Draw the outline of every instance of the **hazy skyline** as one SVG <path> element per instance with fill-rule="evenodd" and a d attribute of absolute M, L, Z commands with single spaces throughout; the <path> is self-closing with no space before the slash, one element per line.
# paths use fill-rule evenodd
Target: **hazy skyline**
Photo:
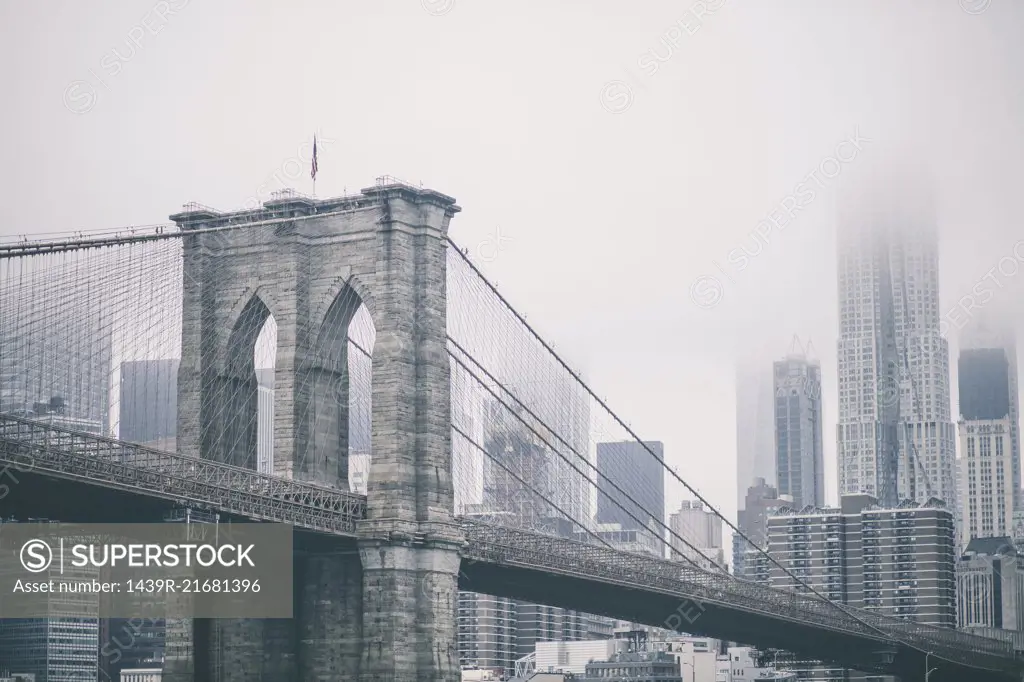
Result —
<path fill-rule="evenodd" d="M 822 366 L 825 428 L 826 497 L 836 499 L 836 197 L 845 180 L 873 155 L 895 149 L 918 148 L 935 181 L 942 313 L 963 320 L 957 301 L 970 293 L 975 310 L 1000 308 L 1021 328 L 1024 248 L 1019 206 L 1024 110 L 1019 33 L 1024 7 L 1006 0 L 883 0 L 647 2 L 642 8 L 603 0 L 495 5 L 447 0 L 297 3 L 118 0 L 98 5 L 0 4 L 0 51 L 7 66 L 3 182 L 7 197 L 0 210 L 0 237 L 163 223 L 188 200 L 225 210 L 244 207 L 287 185 L 309 193 L 309 144 L 315 130 L 320 135 L 318 197 L 355 191 L 387 173 L 453 195 L 464 210 L 452 220 L 451 234 L 503 293 L 644 439 L 664 441 L 666 460 L 728 516 L 736 518 L 735 362 L 739 356 L 783 357 L 794 334 L 813 343 Z M 763 223 L 792 197 L 806 202 L 785 226 L 766 233 Z M 715 306 L 691 296 L 695 281 L 716 276 L 722 288 Z M 854 159 L 808 179 L 832 155 L 849 156 L 851 139 L 867 139 Z M 744 244 L 758 253 L 741 265 L 729 256 Z M 665 503 L 676 510 L 683 491 L 669 482 Z M 809 202 L 795 194 L 802 182 L 816 191 Z M 956 329 L 950 332 L 950 361 L 955 369 Z"/>

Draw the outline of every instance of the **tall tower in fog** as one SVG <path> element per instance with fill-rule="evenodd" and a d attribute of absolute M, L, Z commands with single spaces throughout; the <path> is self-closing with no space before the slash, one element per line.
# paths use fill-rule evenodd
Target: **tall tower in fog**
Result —
<path fill-rule="evenodd" d="M 774 396 L 772 366 L 769 361 L 761 362 L 743 362 L 737 368 L 736 402 L 737 468 L 737 497 L 738 509 L 744 509 L 748 489 L 760 479 L 773 486 L 776 479 L 774 433 Z"/>
<path fill-rule="evenodd" d="M 955 478 L 955 433 L 950 414 L 949 360 L 947 340 L 939 334 L 938 242 L 932 197 L 926 173 L 905 163 L 885 163 L 869 170 L 856 188 L 847 188 L 840 204 L 838 244 L 838 282 L 840 317 L 838 352 L 839 384 L 839 417 L 837 427 L 839 494 L 868 493 L 891 505 L 898 498 L 924 502 L 930 497 L 940 498 L 952 508 L 956 501 Z"/>
<path fill-rule="evenodd" d="M 809 505 L 817 507 L 825 506 L 821 382 L 821 370 L 818 361 L 808 359 L 807 352 L 796 343 L 787 358 L 774 362 L 775 412 L 775 437 L 777 484 L 779 494 L 792 496 L 794 507 L 799 509 Z"/>

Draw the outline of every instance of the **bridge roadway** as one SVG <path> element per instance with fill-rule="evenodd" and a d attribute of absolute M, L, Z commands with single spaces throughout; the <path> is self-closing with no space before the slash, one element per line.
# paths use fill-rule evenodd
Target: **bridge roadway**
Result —
<path fill-rule="evenodd" d="M 532 532 L 458 518 L 466 539 L 459 582 L 460 588 L 580 610 L 765 647 L 777 647 L 862 670 L 901 675 L 904 681 L 923 679 L 926 652 L 931 652 L 931 666 L 940 668 L 929 681 L 962 680 L 992 682 L 1024 679 L 1024 662 L 1006 642 L 849 609 L 845 612 L 821 600 L 658 559 Z M 229 518 L 291 523 L 300 533 L 352 543 L 358 521 L 366 516 L 365 497 L 84 433 L 79 433 L 11 415 L 0 415 L 0 515 L 16 511 L 26 516 L 45 516 L 72 521 L 124 521 L 124 516 L 102 517 L 101 508 L 121 515 L 126 507 L 141 512 L 132 519 L 153 518 L 144 511 L 181 503 L 217 510 Z M 107 488 L 103 505 L 82 505 L 83 486 Z"/>

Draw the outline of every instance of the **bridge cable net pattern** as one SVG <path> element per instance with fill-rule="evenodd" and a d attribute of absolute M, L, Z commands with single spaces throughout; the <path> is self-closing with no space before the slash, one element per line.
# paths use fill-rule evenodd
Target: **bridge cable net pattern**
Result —
<path fill-rule="evenodd" d="M 324 372 L 306 372 L 302 380 L 316 383 L 322 399 L 309 401 L 301 415 L 317 430 L 316 422 L 353 413 L 355 445 L 366 457 L 339 457 L 343 465 L 351 460 L 355 469 L 329 482 L 289 480 L 273 475 L 273 369 L 275 362 L 275 323 L 264 303 L 256 297 L 245 306 L 221 348 L 203 348 L 205 354 L 220 352 L 227 360 L 197 380 L 214 384 L 210 406 L 218 410 L 235 408 L 240 418 L 222 429 L 216 421 L 203 424 L 200 438 L 215 457 L 197 461 L 192 453 L 176 454 L 177 386 L 181 359 L 182 293 L 190 275 L 183 268 L 182 237 L 124 241 L 109 247 L 68 250 L 23 257 L 0 257 L 0 413 L 5 434 L 19 434 L 22 459 L 31 454 L 34 466 L 69 475 L 78 472 L 113 486 L 135 488 L 195 506 L 218 506 L 315 529 L 354 531 L 356 521 L 365 515 L 365 498 L 349 491 L 349 481 L 365 480 L 369 445 L 369 357 L 356 346 L 372 347 L 372 325 L 364 309 L 337 311 L 351 319 L 353 338 L 338 355 L 344 367 L 324 380 Z M 322 443 L 309 439 L 296 459 L 298 469 L 323 456 L 315 448 Z M 313 414 L 314 408 L 346 394 L 361 396 L 351 411 L 348 404 Z M 204 240 L 204 252 L 213 252 L 224 245 L 213 232 L 188 238 Z M 247 230 L 247 239 L 272 238 L 272 225 Z M 86 440 L 68 435 L 73 432 L 97 436 Z M 330 346 L 335 335 L 328 332 L 321 341 Z M 49 437 L 44 425 L 65 438 Z"/>
<path fill-rule="evenodd" d="M 643 444 L 635 440 L 606 409 L 594 401 L 584 384 L 522 323 L 453 242 L 448 245 L 448 330 L 453 392 L 453 465 L 460 516 L 486 518 L 493 523 L 591 541 L 660 557 L 673 556 L 680 561 L 725 572 L 725 567 L 688 539 L 694 534 L 674 531 L 665 521 L 664 464 Z"/>
<path fill-rule="evenodd" d="M 495 559 L 505 563 L 525 562 L 578 575 L 590 565 L 596 574 L 633 584 L 664 585 L 668 591 L 698 599 L 744 605 L 761 612 L 791 614 L 794 619 L 872 636 L 961 662 L 976 663 L 979 653 L 1004 657 L 1010 648 L 1003 642 L 854 609 L 831 601 L 762 551 L 767 558 L 808 590 L 805 594 L 769 588 L 729 577 L 711 558 L 663 523 L 661 511 L 638 499 L 637 491 L 650 490 L 656 483 L 644 478 L 636 465 L 616 472 L 612 481 L 594 465 L 598 442 L 617 444 L 605 452 L 630 449 L 656 459 L 653 447 L 640 441 L 547 346 L 453 243 L 448 256 L 449 350 L 452 363 L 453 453 L 458 509 L 471 535 L 483 537 Z M 602 511 L 634 530 L 626 532 L 593 520 Z M 704 504 L 738 533 L 736 527 L 703 499 Z M 602 493 L 607 498 L 603 509 L 593 506 Z M 659 461 L 669 476 L 679 475 Z M 680 480 L 696 497 L 699 493 Z"/>
<path fill-rule="evenodd" d="M 335 452 L 339 473 L 334 481 L 299 482 L 277 475 L 272 449 L 261 454 L 252 439 L 260 440 L 259 409 L 249 409 L 250 423 L 203 434 L 221 461 L 207 461 L 176 454 L 165 404 L 173 401 L 181 350 L 182 283 L 190 280 L 182 264 L 181 235 L 161 235 L 156 239 L 118 239 L 103 248 L 65 249 L 56 244 L 19 251 L 44 255 L 12 257 L 0 249 L 0 438 L 8 460 L 30 454 L 37 466 L 67 475 L 76 474 L 186 502 L 322 530 L 348 533 L 365 513 L 365 498 L 349 491 L 365 479 L 367 462 L 360 465 L 360 429 L 369 434 L 373 329 L 368 314 L 352 300 L 339 299 L 322 330 L 302 330 L 333 363 L 295 378 L 299 389 L 315 395 L 305 407 L 312 432 L 335 435 L 347 413 L 348 453 Z M 478 548 L 507 563 L 529 559 L 548 570 L 590 571 L 598 580 L 632 576 L 634 584 L 642 565 L 647 578 L 673 581 L 669 592 L 764 607 L 794 609 L 793 616 L 857 632 L 866 628 L 880 636 L 957 661 L 963 651 L 1006 656 L 1005 643 L 849 610 L 808 596 L 764 588 L 663 559 L 667 555 L 702 568 L 721 568 L 663 523 L 664 505 L 639 498 L 652 484 L 635 466 L 608 476 L 596 467 L 597 442 L 639 447 L 652 459 L 657 456 L 599 401 L 504 301 L 454 244 L 448 246 L 449 353 L 452 371 L 453 466 L 457 511 Z M 259 383 L 257 371 L 274 365 L 274 324 L 264 303 L 255 299 L 244 308 L 226 343 L 236 364 L 202 380 L 218 381 L 217 405 L 245 401 L 253 408 Z M 294 458 L 300 471 L 326 458 L 312 437 Z M 249 243 L 273 237 L 273 222 L 242 228 Z M 184 237 L 200 240 L 204 253 L 218 250 L 223 229 Z M 595 522 L 599 501 L 619 526 Z M 618 550 L 647 554 L 646 560 Z"/>

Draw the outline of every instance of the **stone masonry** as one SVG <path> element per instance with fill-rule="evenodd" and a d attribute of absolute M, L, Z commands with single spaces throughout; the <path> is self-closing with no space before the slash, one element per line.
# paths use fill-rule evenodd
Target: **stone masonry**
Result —
<path fill-rule="evenodd" d="M 456 600 L 462 536 L 453 522 L 454 497 L 451 467 L 450 381 L 446 339 L 446 234 L 450 218 L 460 210 L 451 197 L 393 182 L 362 190 L 362 195 L 321 201 L 291 195 L 265 204 L 262 210 L 225 215 L 196 205 L 171 217 L 185 232 L 240 224 L 238 229 L 185 235 L 182 358 L 179 372 L 178 449 L 184 454 L 256 468 L 256 386 L 253 345 L 269 316 L 277 323 L 274 423 L 274 475 L 348 489 L 348 409 L 347 328 L 362 303 L 374 321 L 371 469 L 368 484 L 368 517 L 359 529 L 358 552 L 295 557 L 295 612 L 292 620 L 214 620 L 177 623 L 169 638 L 164 678 L 168 682 L 265 680 L 395 682 L 453 682 L 458 679 Z"/>

